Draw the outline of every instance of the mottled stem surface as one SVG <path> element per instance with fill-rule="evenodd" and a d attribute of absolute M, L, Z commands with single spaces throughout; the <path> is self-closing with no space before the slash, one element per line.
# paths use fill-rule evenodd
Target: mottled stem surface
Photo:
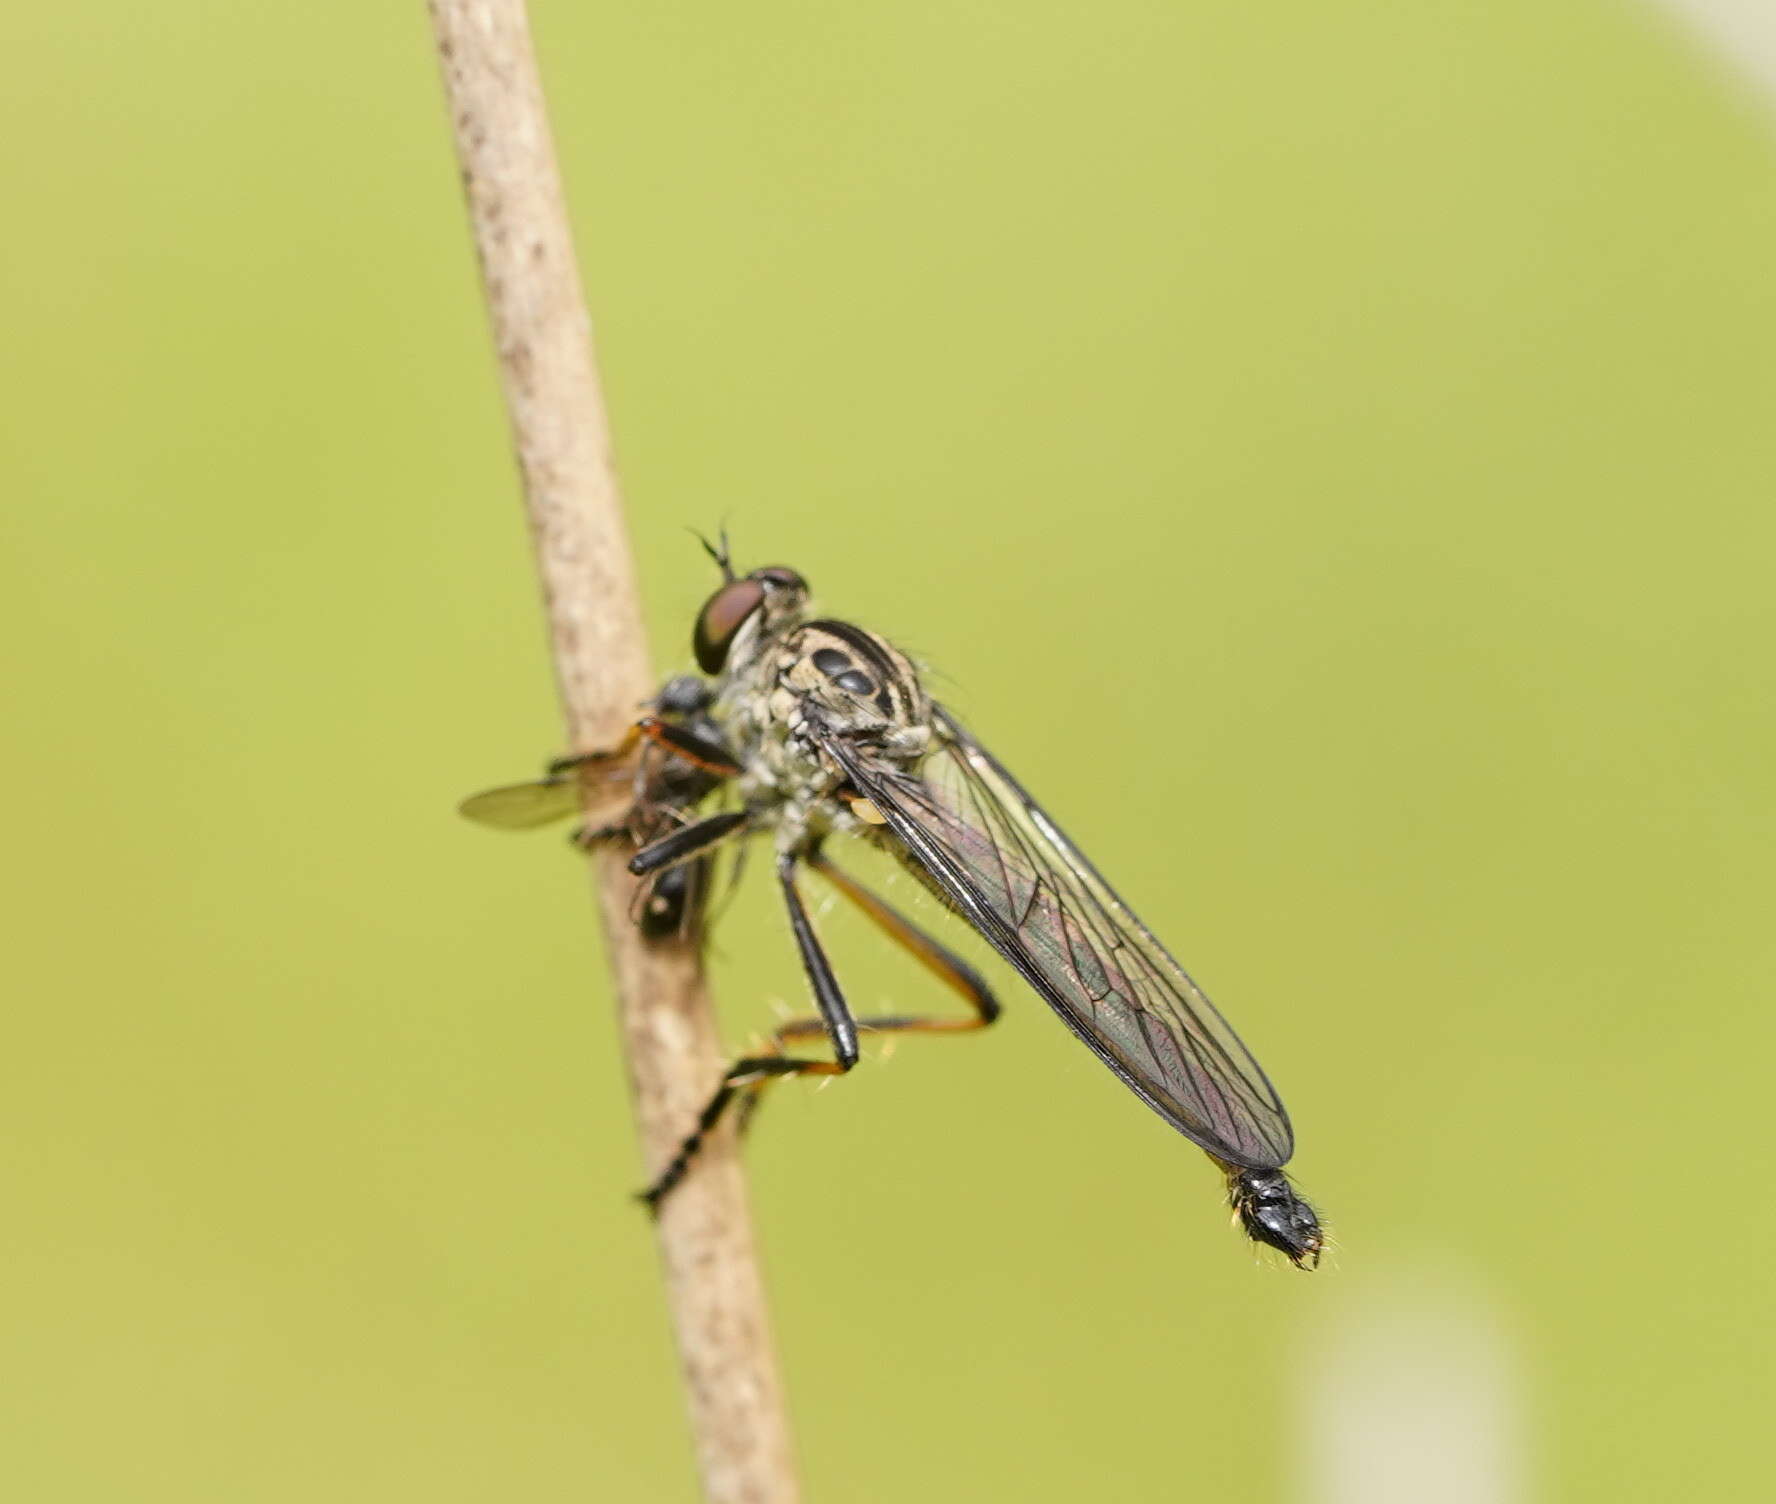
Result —
<path fill-rule="evenodd" d="M 635 576 L 570 232 L 523 0 L 431 0 L 430 10 L 543 589 L 555 666 L 572 749 L 587 750 L 615 743 L 653 687 Z M 798 1492 L 741 1171 L 730 1141 L 720 1138 L 663 1207 L 656 1228 L 705 1493 L 716 1504 L 793 1504 Z M 634 885 L 617 852 L 596 859 L 595 876 L 645 1165 L 642 1183 L 670 1159 L 719 1075 L 723 1058 L 695 950 L 646 942 L 631 919 Z M 618 1204 L 608 1209 L 612 1236 L 642 1236 L 645 1212 Z"/>

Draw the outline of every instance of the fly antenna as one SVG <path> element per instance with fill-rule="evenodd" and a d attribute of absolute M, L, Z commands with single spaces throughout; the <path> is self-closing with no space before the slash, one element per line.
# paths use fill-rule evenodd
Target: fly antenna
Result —
<path fill-rule="evenodd" d="M 735 579 L 730 560 L 730 546 L 725 523 L 719 534 L 720 543 L 719 548 L 694 528 L 688 530 L 698 539 L 704 550 L 722 571 L 724 582 L 731 582 Z"/>

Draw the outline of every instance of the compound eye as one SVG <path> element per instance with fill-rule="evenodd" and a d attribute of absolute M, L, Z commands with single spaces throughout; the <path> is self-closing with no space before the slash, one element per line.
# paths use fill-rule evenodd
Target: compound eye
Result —
<path fill-rule="evenodd" d="M 749 577 L 727 583 L 711 597 L 699 614 L 693 637 L 693 650 L 698 663 L 705 673 L 719 673 L 724 666 L 732 641 L 745 622 L 763 605 L 764 587 L 757 579 Z"/>

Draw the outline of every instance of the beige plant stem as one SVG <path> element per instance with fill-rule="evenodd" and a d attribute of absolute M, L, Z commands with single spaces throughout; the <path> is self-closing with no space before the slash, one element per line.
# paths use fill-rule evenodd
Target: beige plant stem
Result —
<path fill-rule="evenodd" d="M 542 583 L 554 660 L 572 748 L 586 750 L 615 744 L 653 687 L 635 578 L 569 227 L 523 0 L 429 0 L 444 83 Z M 799 1496 L 741 1171 L 730 1142 L 720 1135 L 663 1207 L 656 1227 L 705 1495 L 714 1504 L 790 1504 Z M 667 1162 L 706 1098 L 723 1060 L 696 953 L 645 942 L 630 917 L 635 887 L 616 852 L 595 862 L 597 888 L 647 1176 Z M 641 1236 L 647 1220 L 641 1208 L 614 1205 L 609 1219 L 613 1236 Z"/>

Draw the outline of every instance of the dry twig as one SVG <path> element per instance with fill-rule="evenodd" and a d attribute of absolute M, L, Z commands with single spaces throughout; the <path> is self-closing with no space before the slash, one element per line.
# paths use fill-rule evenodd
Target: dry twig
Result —
<path fill-rule="evenodd" d="M 589 749 L 614 744 L 653 685 L 592 346 L 523 0 L 429 0 L 446 91 L 536 551 L 571 747 Z M 791 1504 L 798 1494 L 739 1163 L 729 1142 L 718 1138 L 663 1207 L 657 1229 L 706 1497 L 717 1504 Z M 703 1103 L 722 1057 L 695 952 L 645 943 L 630 918 L 634 886 L 617 853 L 597 858 L 596 879 L 638 1124 L 649 1173 L 666 1162 Z"/>

